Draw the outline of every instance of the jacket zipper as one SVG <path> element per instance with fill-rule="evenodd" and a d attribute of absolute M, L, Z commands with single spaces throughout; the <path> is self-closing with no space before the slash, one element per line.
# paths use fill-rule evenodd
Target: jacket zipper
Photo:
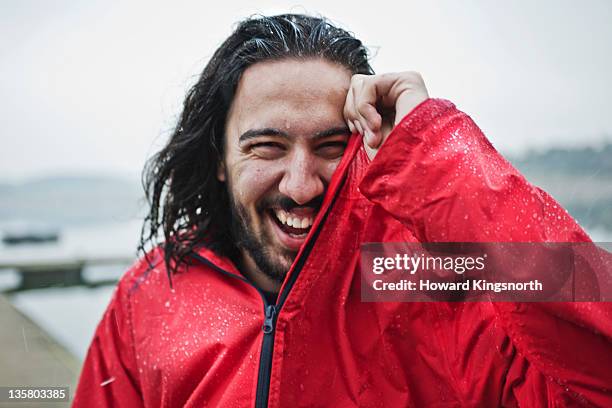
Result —
<path fill-rule="evenodd" d="M 312 237 L 306 244 L 306 247 L 297 261 L 295 269 L 289 278 L 283 290 L 278 296 L 276 304 L 269 304 L 263 292 L 251 282 L 243 277 L 227 271 L 219 267 L 209 260 L 192 251 L 191 256 L 203 263 L 227 276 L 240 280 L 255 288 L 262 298 L 264 306 L 264 321 L 262 326 L 263 338 L 260 356 L 260 362 L 258 372 L 258 377 L 255 406 L 257 408 L 266 408 L 268 404 L 271 374 L 274 340 L 277 317 L 288 295 L 296 281 L 314 245 L 326 219 L 329 214 L 344 183 L 343 179 L 336 191 L 334 196 L 323 217 Z"/>
<path fill-rule="evenodd" d="M 251 282 L 243 277 L 227 271 L 221 268 L 206 258 L 192 251 L 191 257 L 219 272 L 229 277 L 240 280 L 257 290 L 263 300 L 264 308 L 264 319 L 262 327 L 263 337 L 262 345 L 260 355 L 260 362 L 258 372 L 258 377 L 255 407 L 267 407 L 269 388 L 270 381 L 274 339 L 274 332 L 276 324 L 276 316 L 280 307 L 275 304 L 269 304 L 263 292 Z"/>
<path fill-rule="evenodd" d="M 257 290 L 263 300 L 264 310 L 264 321 L 262 326 L 263 338 L 260 356 L 260 363 L 258 371 L 258 379 L 256 397 L 256 407 L 267 406 L 271 367 L 272 353 L 274 338 L 273 334 L 276 323 L 275 319 L 278 309 L 276 304 L 269 304 L 264 294 L 260 289 L 247 279 L 243 277 L 227 271 L 194 251 L 191 251 L 191 257 L 219 272 L 229 277 L 242 281 Z"/>
<path fill-rule="evenodd" d="M 275 319 L 277 311 L 276 305 L 268 305 L 266 300 L 264 298 L 265 308 L 265 319 L 262 328 L 264 334 L 260 356 L 260 363 L 258 373 L 258 379 L 255 406 L 258 407 L 267 407 L 268 398 L 271 374 L 272 357 L 273 357 L 274 332 L 276 323 Z"/>
<path fill-rule="evenodd" d="M 328 207 L 311 239 L 306 243 L 306 247 L 297 261 L 293 272 L 290 276 L 278 298 L 275 305 L 269 305 L 265 297 L 262 292 L 258 290 L 264 300 L 265 310 L 265 317 L 262 329 L 264 335 L 260 357 L 260 362 L 255 407 L 258 408 L 266 408 L 268 404 L 272 364 L 273 350 L 277 317 L 300 273 L 321 231 L 327 217 L 331 211 L 344 182 L 344 179 L 336 191 L 331 203 Z"/>

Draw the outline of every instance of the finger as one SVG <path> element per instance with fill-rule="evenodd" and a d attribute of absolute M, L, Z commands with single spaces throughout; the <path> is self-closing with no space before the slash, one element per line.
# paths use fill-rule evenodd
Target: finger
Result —
<path fill-rule="evenodd" d="M 380 98 L 380 94 L 377 91 L 375 84 L 377 80 L 377 76 L 363 76 L 355 81 L 354 101 L 353 103 L 358 116 L 362 122 L 364 129 L 367 142 L 373 148 L 377 148 L 382 141 L 382 134 L 381 130 L 382 124 L 382 116 L 377 110 L 376 105 Z"/>
<path fill-rule="evenodd" d="M 353 121 L 347 121 L 347 124 L 350 130 L 351 134 L 353 134 L 357 131 L 356 130 L 352 122 Z"/>
<path fill-rule="evenodd" d="M 358 133 L 363 137 L 366 133 L 366 128 L 364 119 L 361 117 L 359 115 L 355 109 L 354 104 L 354 88 L 355 87 L 351 86 L 347 94 L 347 99 L 345 103 L 344 112 L 345 119 L 349 125 L 349 127 L 353 133 Z"/>
<path fill-rule="evenodd" d="M 361 128 L 364 129 L 367 127 L 367 122 L 363 116 L 359 112 L 357 108 L 357 103 L 359 99 L 359 95 L 362 90 L 362 79 L 352 80 L 349 94 L 351 95 L 350 111 L 355 121 L 360 122 Z M 355 75 L 356 78 L 358 75 Z"/>
<path fill-rule="evenodd" d="M 354 99 L 355 109 L 359 115 L 361 117 L 366 121 L 368 128 L 374 131 L 378 130 L 382 119 L 376 108 L 376 104 L 381 95 L 375 85 L 378 80 L 377 75 L 365 76 L 355 83 Z"/>
<path fill-rule="evenodd" d="M 343 111 L 344 118 L 352 133 L 358 132 L 356 125 L 355 127 L 355 122 L 357 118 L 354 108 L 353 101 L 353 90 L 350 86 L 347 95 Z"/>
<path fill-rule="evenodd" d="M 371 130 L 367 121 L 355 108 L 355 97 L 361 90 L 364 75 L 355 75 L 351 81 L 351 85 L 347 94 L 343 113 L 347 122 L 355 130 L 364 137 L 364 140 L 367 147 L 373 146 L 373 148 L 380 144 L 375 135 Z"/>
<path fill-rule="evenodd" d="M 422 77 L 418 72 L 410 71 L 399 73 L 389 73 L 380 75 L 380 80 L 375 84 L 380 95 L 385 95 L 382 100 L 382 105 L 390 108 L 393 107 L 395 112 L 393 124 L 396 125 L 415 107 L 420 103 L 429 97 L 427 90 Z"/>
<path fill-rule="evenodd" d="M 354 125 L 358 130 L 360 134 L 364 137 L 365 143 L 370 146 L 372 142 L 371 132 L 368 128 L 366 120 L 360 115 L 358 111 L 354 109 L 354 102 L 353 105 L 353 115 L 355 116 Z M 353 93 L 353 97 L 354 95 L 357 93 Z"/>
<path fill-rule="evenodd" d="M 357 130 L 360 135 L 364 136 L 364 131 L 362 126 L 360 122 L 358 121 L 354 121 L 356 122 L 353 122 Z"/>
<path fill-rule="evenodd" d="M 373 148 L 377 148 L 381 142 L 381 138 L 376 134 L 380 127 L 380 122 L 377 123 L 375 119 L 373 124 L 365 117 L 363 113 L 373 109 L 375 113 L 370 112 L 371 116 L 376 115 L 380 117 L 374 106 L 368 106 L 365 104 L 359 109 L 360 104 L 363 104 L 364 98 L 364 92 L 368 92 L 369 87 L 366 85 L 367 79 L 363 78 L 358 80 L 354 81 L 353 86 L 354 92 L 352 93 L 353 97 L 353 103 L 352 105 L 363 135 L 367 145 Z M 373 126 L 376 130 L 372 130 Z M 382 118 L 379 119 L 381 122 Z"/>

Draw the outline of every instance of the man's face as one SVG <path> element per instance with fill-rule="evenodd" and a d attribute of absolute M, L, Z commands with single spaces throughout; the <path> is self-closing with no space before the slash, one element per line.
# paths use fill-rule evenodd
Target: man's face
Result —
<path fill-rule="evenodd" d="M 322 202 L 324 193 L 345 149 L 350 134 L 343 117 L 343 109 L 352 73 L 339 65 L 320 59 L 297 60 L 287 59 L 254 64 L 243 72 L 226 123 L 225 156 L 217 177 L 226 183 L 232 204 L 233 234 L 245 257 L 244 261 L 254 265 L 264 274 L 276 282 L 281 282 L 305 239 Z"/>

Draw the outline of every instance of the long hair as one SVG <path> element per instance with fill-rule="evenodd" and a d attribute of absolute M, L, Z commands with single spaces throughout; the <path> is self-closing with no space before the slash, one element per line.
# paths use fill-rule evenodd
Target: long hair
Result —
<path fill-rule="evenodd" d="M 158 244 L 158 235 L 162 229 L 164 258 L 169 277 L 186 261 L 186 257 L 197 245 L 205 245 L 221 255 L 232 258 L 238 253 L 230 232 L 230 203 L 226 185 L 217 180 L 217 167 L 223 157 L 226 119 L 241 75 L 249 66 L 262 61 L 290 58 L 323 58 L 347 68 L 354 74 L 374 74 L 368 60 L 368 49 L 350 33 L 333 25 L 323 18 L 294 14 L 287 14 L 270 17 L 258 16 L 249 18 L 239 23 L 236 29 L 215 52 L 196 83 L 187 93 L 182 112 L 167 144 L 146 163 L 142 179 L 149 208 L 143 225 L 138 251 L 146 256 L 146 246 Z"/>

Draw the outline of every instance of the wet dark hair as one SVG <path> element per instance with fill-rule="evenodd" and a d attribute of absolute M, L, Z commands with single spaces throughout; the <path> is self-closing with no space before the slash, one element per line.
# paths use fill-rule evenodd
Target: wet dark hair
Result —
<path fill-rule="evenodd" d="M 142 230 L 138 252 L 146 254 L 146 246 L 156 245 L 159 232 L 163 230 L 164 259 L 169 276 L 186 260 L 186 256 L 198 245 L 205 245 L 221 255 L 235 258 L 237 251 L 230 229 L 230 202 L 226 186 L 217 179 L 217 167 L 223 157 L 226 118 L 242 73 L 250 66 L 258 62 L 291 58 L 322 58 L 345 67 L 355 74 L 373 74 L 366 47 L 350 33 L 333 25 L 324 18 L 295 14 L 287 14 L 270 17 L 255 16 L 240 22 L 235 30 L 215 52 L 196 83 L 189 91 L 185 99 L 182 113 L 166 146 L 148 161 L 143 172 L 143 184 L 149 206 Z"/>

